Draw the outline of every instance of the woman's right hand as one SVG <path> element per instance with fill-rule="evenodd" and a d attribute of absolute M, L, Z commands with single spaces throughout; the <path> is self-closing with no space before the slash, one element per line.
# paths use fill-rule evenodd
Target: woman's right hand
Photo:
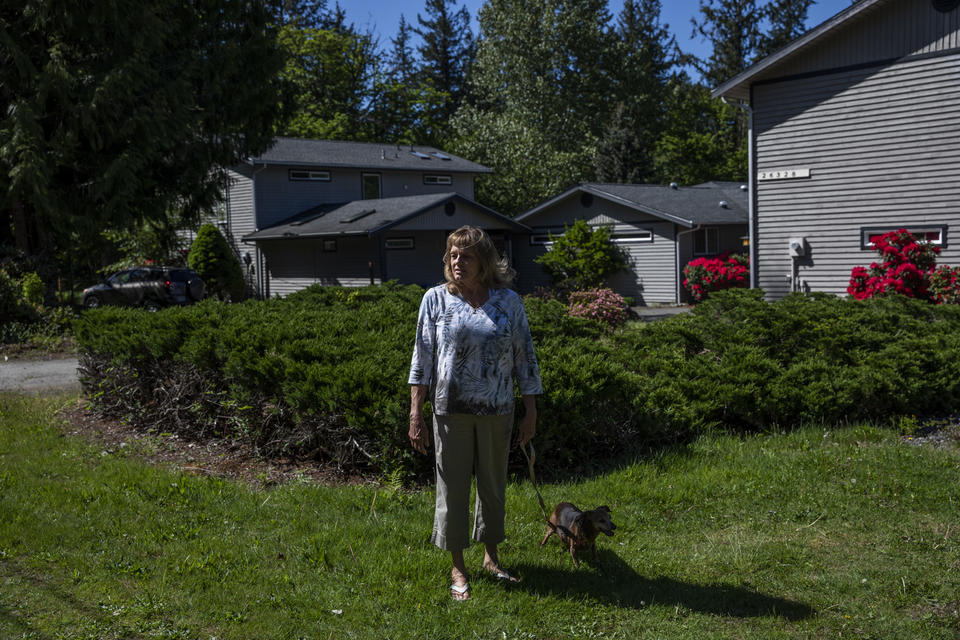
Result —
<path fill-rule="evenodd" d="M 411 396 L 409 436 L 412 448 L 422 454 L 426 454 L 429 443 L 429 434 L 423 416 L 423 407 L 428 395 L 429 387 L 425 385 L 411 385 Z"/>
<path fill-rule="evenodd" d="M 422 413 L 410 414 L 409 438 L 413 449 L 422 454 L 426 454 L 429 443 L 429 434 Z"/>

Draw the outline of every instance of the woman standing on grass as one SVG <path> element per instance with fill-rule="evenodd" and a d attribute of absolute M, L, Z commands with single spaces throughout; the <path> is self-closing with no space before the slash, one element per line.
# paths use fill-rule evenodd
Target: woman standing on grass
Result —
<path fill-rule="evenodd" d="M 412 387 L 409 437 L 414 450 L 425 454 L 430 441 L 423 415 L 423 404 L 428 398 L 432 402 L 437 486 L 435 516 L 431 541 L 439 548 L 450 551 L 453 563 L 451 593 L 455 600 L 469 600 L 470 594 L 463 550 L 469 546 L 468 527 L 471 477 L 476 476 L 477 492 L 472 539 L 485 545 L 483 568 L 499 580 L 518 581 L 500 566 L 496 546 L 505 539 L 505 494 L 509 448 L 514 416 L 514 379 L 522 397 L 524 409 L 517 440 L 522 447 L 535 435 L 536 411 L 535 396 L 543 392 L 526 314 L 520 297 L 508 287 L 515 273 L 499 255 L 487 232 L 466 225 L 449 234 L 443 259 L 445 283 L 428 290 L 421 301 L 409 380 Z"/>

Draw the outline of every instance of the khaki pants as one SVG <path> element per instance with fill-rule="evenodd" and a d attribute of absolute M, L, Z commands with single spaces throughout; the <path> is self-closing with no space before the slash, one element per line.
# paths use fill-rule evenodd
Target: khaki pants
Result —
<path fill-rule="evenodd" d="M 434 441 L 435 445 L 437 486 L 435 516 L 431 542 L 442 549 L 451 551 L 462 550 L 469 546 L 468 530 L 470 489 L 472 476 L 476 476 L 477 486 L 473 533 L 473 540 L 490 544 L 498 544 L 504 540 L 505 496 L 507 476 L 507 465 L 513 421 L 513 413 L 499 416 L 447 415 L 434 415 Z"/>

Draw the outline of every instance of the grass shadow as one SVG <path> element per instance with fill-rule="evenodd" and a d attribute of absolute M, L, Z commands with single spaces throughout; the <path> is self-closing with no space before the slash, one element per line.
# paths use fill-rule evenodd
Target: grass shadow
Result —
<path fill-rule="evenodd" d="M 751 589 L 727 584 L 696 584 L 679 581 L 665 576 L 651 577 L 640 575 L 615 553 L 609 550 L 599 550 L 599 566 L 589 567 L 592 563 L 581 560 L 581 566 L 578 570 L 570 563 L 565 566 L 551 567 L 518 563 L 513 568 L 524 578 L 516 587 L 541 596 L 547 595 L 570 599 L 592 598 L 604 604 L 632 609 L 640 609 L 652 606 L 675 606 L 686 612 L 738 618 L 777 617 L 793 621 L 811 618 L 816 611 L 810 605 L 758 592 Z"/>
<path fill-rule="evenodd" d="M 18 585 L 26 593 L 42 594 L 49 602 L 56 603 L 58 611 L 74 611 L 87 618 L 97 619 L 101 614 L 94 606 L 84 602 L 52 580 L 43 578 L 10 559 L 1 559 L 0 564 L 0 577 L 9 583 Z M 0 604 L 0 636 L 4 629 L 13 629 L 23 637 L 36 638 L 40 640 L 52 640 L 53 636 L 42 634 L 31 625 L 32 612 L 26 615 L 21 615 Z"/>

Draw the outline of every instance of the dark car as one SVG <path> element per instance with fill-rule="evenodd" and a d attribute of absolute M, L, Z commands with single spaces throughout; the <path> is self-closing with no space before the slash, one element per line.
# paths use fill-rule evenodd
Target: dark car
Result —
<path fill-rule="evenodd" d="M 195 271 L 187 268 L 146 266 L 123 270 L 112 275 L 101 283 L 85 289 L 82 294 L 82 303 L 85 308 L 93 308 L 106 304 L 143 307 L 148 310 L 154 311 L 165 306 L 190 304 L 203 298 L 206 285 Z"/>

